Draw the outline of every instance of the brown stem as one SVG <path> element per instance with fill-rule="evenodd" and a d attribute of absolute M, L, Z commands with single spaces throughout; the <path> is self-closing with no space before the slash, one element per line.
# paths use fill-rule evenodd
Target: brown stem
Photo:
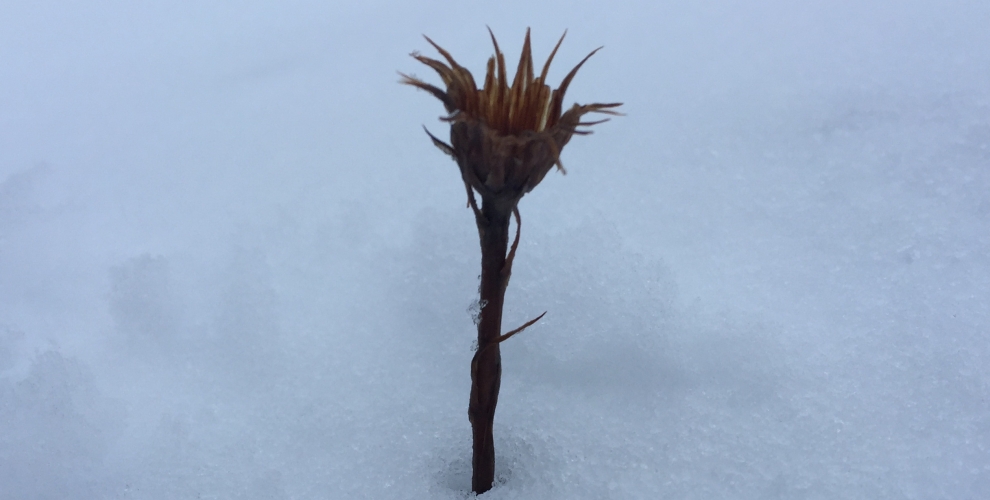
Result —
<path fill-rule="evenodd" d="M 480 290 L 481 316 L 478 325 L 478 348 L 471 363 L 471 375 L 472 383 L 468 415 L 472 425 L 473 441 L 473 464 L 472 490 L 479 494 L 491 489 L 494 481 L 495 459 L 493 440 L 493 423 L 500 385 L 501 363 L 499 341 L 505 290 L 508 280 L 508 273 L 504 273 L 508 243 L 509 223 L 514 206 L 507 209 L 503 204 L 483 197 L 481 210 L 476 213 L 482 251 L 482 269 Z"/>

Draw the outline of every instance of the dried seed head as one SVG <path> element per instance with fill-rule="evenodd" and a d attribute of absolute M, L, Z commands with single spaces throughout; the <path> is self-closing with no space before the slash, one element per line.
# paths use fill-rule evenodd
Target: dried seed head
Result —
<path fill-rule="evenodd" d="M 599 48 L 589 54 L 568 73 L 558 88 L 553 90 L 545 84 L 548 69 L 564 37 L 560 39 L 537 77 L 534 72 L 529 29 L 526 36 L 516 73 L 510 87 L 507 77 L 505 59 L 494 36 L 489 29 L 496 54 L 489 59 L 483 87 L 478 89 L 470 72 L 455 61 L 449 53 L 427 37 L 427 41 L 442 55 L 446 63 L 414 53 L 413 57 L 436 71 L 444 82 L 446 91 L 404 73 L 401 82 L 425 90 L 442 101 L 448 113 L 444 120 L 451 123 L 451 142 L 449 146 L 430 134 L 434 144 L 457 161 L 465 184 L 479 193 L 484 200 L 498 201 L 511 210 L 522 196 L 534 188 L 555 164 L 563 171 L 559 153 L 574 134 L 589 134 L 588 130 L 576 130 L 580 126 L 590 126 L 607 120 L 580 122 L 584 114 L 593 112 L 618 115 L 613 109 L 622 103 L 599 103 L 574 106 L 562 114 L 563 99 L 569 85 L 579 69 Z"/>

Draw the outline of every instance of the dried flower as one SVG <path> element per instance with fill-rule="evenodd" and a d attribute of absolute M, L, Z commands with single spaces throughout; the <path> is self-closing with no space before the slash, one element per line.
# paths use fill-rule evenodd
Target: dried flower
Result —
<path fill-rule="evenodd" d="M 477 89 L 471 72 L 456 63 L 450 54 L 427 37 L 427 41 L 440 52 L 448 64 L 414 53 L 413 57 L 435 70 L 446 85 L 446 91 L 405 74 L 401 82 L 425 90 L 442 101 L 449 115 L 441 119 L 451 124 L 450 145 L 428 133 L 436 146 L 457 160 L 467 192 L 469 205 L 474 211 L 481 244 L 482 264 L 478 320 L 478 347 L 471 364 L 471 392 L 468 411 L 473 433 L 472 490 L 479 494 L 491 489 L 494 480 L 495 460 L 492 429 L 500 385 L 501 367 L 499 344 L 538 321 L 542 315 L 507 333 L 500 334 L 505 293 L 520 235 L 520 218 L 517 205 L 522 196 L 532 190 L 555 164 L 564 172 L 560 152 L 574 134 L 587 134 L 591 131 L 576 129 L 607 121 L 580 122 L 583 115 L 593 112 L 618 115 L 613 109 L 620 103 L 575 105 L 562 114 L 562 103 L 566 90 L 578 70 L 598 49 L 593 51 L 568 73 L 558 89 L 552 91 L 545 81 L 550 64 L 564 37 L 560 39 L 536 78 L 533 67 L 528 29 L 521 56 L 511 87 L 507 79 L 505 60 L 492 33 L 495 55 L 489 60 L 483 88 Z M 511 216 L 517 220 L 515 238 L 510 248 L 507 242 Z M 482 203 L 479 209 L 474 191 L 482 197 Z"/>
<path fill-rule="evenodd" d="M 578 130 L 578 126 L 590 126 L 607 120 L 580 122 L 583 115 L 593 112 L 617 115 L 611 108 L 619 107 L 621 103 L 574 105 L 562 114 L 563 99 L 568 87 L 578 70 L 599 48 L 591 52 L 569 72 L 557 89 L 551 90 L 545 82 L 549 67 L 566 33 L 560 39 L 537 77 L 534 72 L 528 28 L 515 77 L 510 86 L 507 78 L 505 59 L 490 31 L 495 53 L 489 60 L 483 88 L 477 90 L 474 78 L 468 70 L 457 63 L 448 52 L 426 37 L 427 41 L 444 57 L 448 64 L 414 53 L 413 57 L 435 70 L 444 82 L 447 91 L 405 74 L 401 82 L 427 91 L 443 102 L 448 114 L 443 120 L 451 123 L 451 145 L 447 144 L 430 134 L 435 145 L 457 161 L 470 196 L 472 187 L 484 198 L 505 200 L 514 208 L 519 199 L 539 184 L 554 164 L 564 171 L 559 155 L 573 134 L 590 134 L 588 130 Z"/>

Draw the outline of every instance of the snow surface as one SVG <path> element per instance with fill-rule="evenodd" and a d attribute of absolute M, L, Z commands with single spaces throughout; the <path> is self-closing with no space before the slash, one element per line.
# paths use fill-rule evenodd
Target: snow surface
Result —
<path fill-rule="evenodd" d="M 550 76 L 556 82 L 593 47 L 606 45 L 577 75 L 568 102 L 623 101 L 627 114 L 570 143 L 563 156 L 569 175 L 552 174 L 521 203 L 522 239 L 506 302 L 508 329 L 548 310 L 543 321 L 504 345 L 504 377 L 495 427 L 498 485 L 483 498 L 502 499 L 977 499 L 990 492 L 990 35 L 990 3 L 980 0 L 695 2 L 683 7 L 654 2 L 363 2 L 6 2 L 0 14 L 0 499 L 166 499 L 469 498 L 470 436 L 466 413 L 479 255 L 474 225 L 455 166 L 429 143 L 419 124 L 442 135 L 441 104 L 428 95 L 397 84 L 397 70 L 438 80 L 407 53 L 432 51 L 419 34 L 428 34 L 478 74 L 491 53 L 485 25 L 491 25 L 512 61 L 530 25 L 537 59 L 545 56 L 565 27 L 570 29 Z"/>

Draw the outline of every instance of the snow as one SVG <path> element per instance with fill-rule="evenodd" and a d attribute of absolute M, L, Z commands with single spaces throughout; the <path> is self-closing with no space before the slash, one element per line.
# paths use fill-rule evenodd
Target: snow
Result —
<path fill-rule="evenodd" d="M 562 154 L 568 175 L 551 174 L 521 202 L 522 237 L 507 297 L 504 323 L 509 330 L 547 310 L 547 317 L 503 345 L 503 381 L 495 428 L 498 484 L 482 498 L 876 498 L 975 499 L 990 491 L 990 77 L 990 7 L 983 1 L 698 3 L 689 6 L 556 2 L 537 6 L 521 2 L 334 5 L 250 2 L 8 6 L 0 18 L 0 436 L 0 499 L 353 498 L 470 498 L 470 431 L 466 413 L 480 251 L 456 166 L 431 145 L 420 124 L 442 135 L 441 106 L 430 95 L 397 85 L 396 70 L 432 76 L 407 54 L 428 49 L 425 32 L 478 75 L 491 51 L 484 24 L 491 25 L 506 53 L 514 56 L 529 25 L 536 58 L 544 57 L 565 28 L 570 29 L 549 77 L 556 82 L 591 49 L 605 44 L 574 79 L 567 102 L 623 101 L 626 114 L 571 142 Z"/>

